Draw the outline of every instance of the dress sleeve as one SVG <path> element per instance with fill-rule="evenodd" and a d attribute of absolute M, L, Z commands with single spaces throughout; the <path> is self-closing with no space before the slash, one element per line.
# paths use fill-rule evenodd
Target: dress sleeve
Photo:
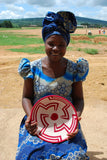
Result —
<path fill-rule="evenodd" d="M 76 69 L 74 78 L 74 82 L 83 81 L 85 80 L 87 75 L 88 75 L 89 70 L 89 66 L 88 61 L 83 58 L 79 58 L 77 61 L 76 65 Z"/>
<path fill-rule="evenodd" d="M 25 79 L 29 78 L 34 79 L 34 77 L 33 72 L 31 68 L 30 61 L 28 59 L 24 58 L 23 58 L 20 63 L 18 68 L 18 72 L 22 78 L 23 77 Z"/>

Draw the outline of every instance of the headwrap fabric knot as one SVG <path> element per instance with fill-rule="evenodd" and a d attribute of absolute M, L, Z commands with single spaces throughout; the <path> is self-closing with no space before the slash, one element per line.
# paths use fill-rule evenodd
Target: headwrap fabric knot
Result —
<path fill-rule="evenodd" d="M 42 34 L 43 40 L 46 41 L 46 39 L 52 35 L 62 35 L 65 40 L 68 46 L 70 39 L 70 33 L 73 33 L 75 30 L 77 26 L 76 18 L 75 18 L 74 14 L 70 12 L 61 11 L 56 13 L 52 12 L 48 12 L 46 16 L 43 21 L 43 25 Z"/>

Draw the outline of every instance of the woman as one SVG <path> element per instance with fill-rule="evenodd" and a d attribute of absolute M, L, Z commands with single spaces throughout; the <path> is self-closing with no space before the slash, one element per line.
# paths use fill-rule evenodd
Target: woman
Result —
<path fill-rule="evenodd" d="M 78 120 L 80 120 L 84 105 L 82 86 L 82 82 L 86 77 L 88 73 L 89 68 L 88 67 L 88 62 L 82 58 L 81 58 L 75 63 L 63 57 L 66 53 L 66 49 L 70 41 L 70 33 L 73 33 L 75 31 L 77 23 L 74 14 L 70 12 L 59 12 L 57 13 L 49 12 L 44 19 L 43 23 L 42 36 L 45 43 L 45 47 L 46 55 L 45 57 L 35 61 L 31 62 L 24 58 L 21 62 L 18 70 L 20 75 L 24 78 L 24 82 L 22 102 L 23 107 L 26 115 L 23 119 L 20 127 L 18 148 L 16 156 L 16 160 L 42 160 L 66 159 L 66 160 L 70 159 L 75 160 L 79 159 L 84 160 L 89 158 L 86 156 L 87 146 L 81 130 L 80 123 L 78 123 L 78 126 L 75 132 L 68 134 L 68 139 L 61 143 L 51 143 L 44 141 L 40 139 L 36 136 L 37 128 L 37 123 L 32 125 L 30 122 L 30 118 L 31 110 L 36 101 L 41 98 L 48 95 L 57 95 L 62 96 L 72 102 L 77 112 Z"/>

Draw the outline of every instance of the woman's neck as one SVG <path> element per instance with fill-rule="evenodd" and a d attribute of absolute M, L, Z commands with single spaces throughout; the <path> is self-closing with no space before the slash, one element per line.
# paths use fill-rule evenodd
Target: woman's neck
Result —
<path fill-rule="evenodd" d="M 63 58 L 59 61 L 52 61 L 47 57 L 45 57 L 45 62 L 47 66 L 48 64 L 48 67 L 55 68 L 59 66 L 59 67 L 65 64 L 65 58 Z"/>
<path fill-rule="evenodd" d="M 64 75 L 66 71 L 67 63 L 67 59 L 64 58 L 63 57 L 61 61 L 57 62 L 52 62 L 46 57 L 45 56 L 42 60 L 42 69 L 43 73 L 49 76 L 49 77 L 56 78 Z"/>

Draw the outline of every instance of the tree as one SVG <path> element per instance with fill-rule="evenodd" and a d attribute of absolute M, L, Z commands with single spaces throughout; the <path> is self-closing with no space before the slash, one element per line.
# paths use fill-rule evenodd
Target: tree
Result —
<path fill-rule="evenodd" d="M 0 24 L 0 27 L 7 28 L 13 28 L 13 23 L 12 25 L 11 21 L 4 21 L 4 22 Z"/>

